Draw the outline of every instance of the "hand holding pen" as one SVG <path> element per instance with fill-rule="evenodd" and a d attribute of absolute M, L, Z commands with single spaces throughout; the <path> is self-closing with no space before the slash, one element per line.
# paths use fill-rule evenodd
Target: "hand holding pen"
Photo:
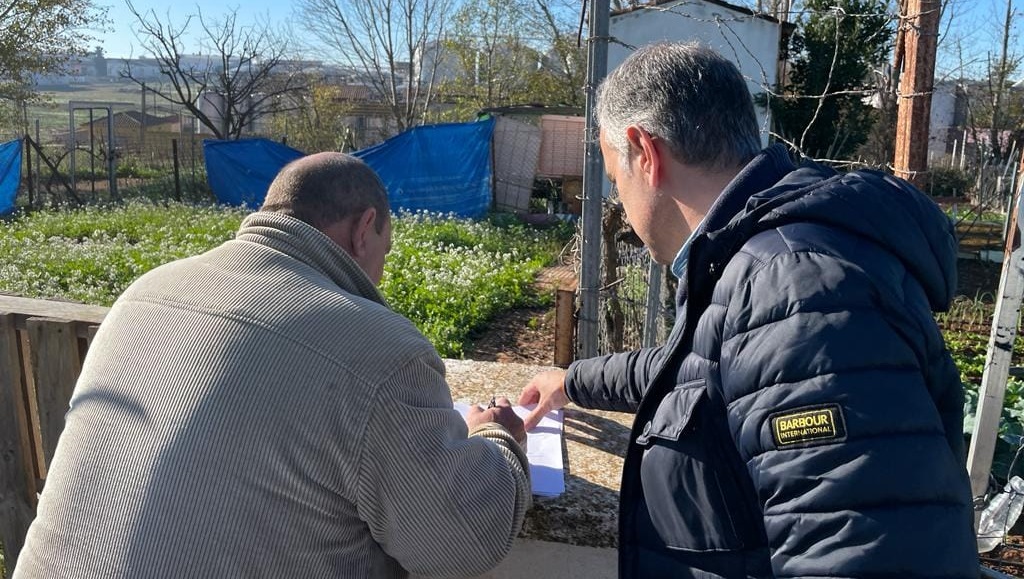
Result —
<path fill-rule="evenodd" d="M 514 411 L 509 400 L 504 397 L 492 397 L 486 408 L 476 405 L 471 405 L 465 419 L 470 429 L 482 424 L 490 422 L 497 423 L 506 429 L 519 444 L 524 445 L 526 440 L 526 432 L 522 421 Z"/>

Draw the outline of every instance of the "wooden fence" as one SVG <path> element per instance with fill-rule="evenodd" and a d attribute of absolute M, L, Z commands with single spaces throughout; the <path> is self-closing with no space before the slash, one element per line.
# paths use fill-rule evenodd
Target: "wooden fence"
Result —
<path fill-rule="evenodd" d="M 19 298 L 0 295 L 0 538 L 5 550 L 7 571 L 12 571 L 24 541 L 28 527 L 35 515 L 37 493 L 41 490 L 62 429 L 70 398 L 89 344 L 108 310 L 102 307 Z"/>

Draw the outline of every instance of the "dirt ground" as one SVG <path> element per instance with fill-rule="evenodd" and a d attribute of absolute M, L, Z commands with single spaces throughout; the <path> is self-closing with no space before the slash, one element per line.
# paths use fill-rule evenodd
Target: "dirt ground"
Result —
<path fill-rule="evenodd" d="M 514 310 L 501 315 L 490 324 L 486 331 L 474 337 L 472 345 L 465 353 L 465 358 L 474 360 L 543 365 L 553 364 L 554 352 L 554 306 L 549 307 L 537 307 Z"/>

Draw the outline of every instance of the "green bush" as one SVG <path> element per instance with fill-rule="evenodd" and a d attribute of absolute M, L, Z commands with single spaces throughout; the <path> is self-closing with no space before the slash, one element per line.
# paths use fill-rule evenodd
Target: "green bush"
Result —
<path fill-rule="evenodd" d="M 966 172 L 960 169 L 948 167 L 946 168 L 937 168 L 931 169 L 928 173 L 925 191 L 929 194 L 936 197 L 965 197 L 972 186 L 973 180 L 971 176 Z"/>

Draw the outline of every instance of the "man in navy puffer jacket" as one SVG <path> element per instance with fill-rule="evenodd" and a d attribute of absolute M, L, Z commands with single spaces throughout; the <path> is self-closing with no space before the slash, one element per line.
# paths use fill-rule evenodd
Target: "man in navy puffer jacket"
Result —
<path fill-rule="evenodd" d="M 780 145 L 761 150 L 752 102 L 741 75 L 731 63 L 700 45 L 658 44 L 637 51 L 601 84 L 597 109 L 604 162 L 630 222 L 657 262 L 670 265 L 680 279 L 675 326 L 665 346 L 577 361 L 567 370 L 539 374 L 525 389 L 519 403 L 539 403 L 528 428 L 546 411 L 572 401 L 584 407 L 637 413 L 621 484 L 620 573 L 622 577 L 744 578 L 748 577 L 965 578 L 978 576 L 969 485 L 964 465 L 962 385 L 931 313 L 948 307 L 955 288 L 956 243 L 951 223 L 934 203 L 904 181 L 870 170 L 841 174 L 810 162 L 796 168 Z"/>

